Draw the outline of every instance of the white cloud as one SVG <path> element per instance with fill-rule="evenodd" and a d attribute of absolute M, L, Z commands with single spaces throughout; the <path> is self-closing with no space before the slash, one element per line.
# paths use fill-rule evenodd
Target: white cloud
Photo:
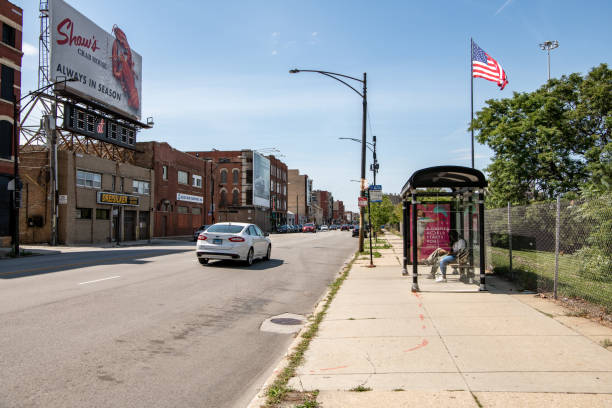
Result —
<path fill-rule="evenodd" d="M 271 54 L 273 55 L 277 55 L 278 54 L 277 50 L 273 50 Z"/>
<path fill-rule="evenodd" d="M 278 32 L 273 32 L 272 35 L 272 37 L 276 37 L 280 35 L 280 33 Z"/>
<path fill-rule="evenodd" d="M 507 0 L 496 12 L 494 15 L 498 15 L 502 10 L 510 4 L 513 0 Z"/>
<path fill-rule="evenodd" d="M 23 42 L 22 46 L 22 50 L 25 56 L 31 56 L 38 55 L 38 48 L 26 42 Z"/>
<path fill-rule="evenodd" d="M 318 31 L 317 33 L 316 31 L 311 34 L 314 38 L 315 37 L 318 35 Z"/>

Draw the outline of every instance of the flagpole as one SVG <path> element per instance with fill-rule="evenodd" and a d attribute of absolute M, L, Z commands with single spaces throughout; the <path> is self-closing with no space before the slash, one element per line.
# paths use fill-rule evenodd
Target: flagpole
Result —
<path fill-rule="evenodd" d="M 471 89 L 471 120 L 470 124 L 471 130 L 471 163 L 473 169 L 474 167 L 474 141 L 473 118 L 473 40 L 474 39 L 470 38 L 470 67 Z"/>

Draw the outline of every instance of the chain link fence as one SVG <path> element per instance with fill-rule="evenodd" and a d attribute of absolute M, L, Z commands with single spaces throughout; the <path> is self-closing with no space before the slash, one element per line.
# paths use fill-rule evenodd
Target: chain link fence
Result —
<path fill-rule="evenodd" d="M 494 273 L 504 276 L 517 283 L 520 288 L 542 292 L 551 292 L 557 297 L 578 298 L 604 307 L 608 313 L 612 313 L 612 196 L 607 195 L 598 199 L 587 201 L 571 201 L 559 200 L 555 202 L 535 203 L 531 205 L 492 209 L 486 211 L 486 256 L 489 267 Z"/>

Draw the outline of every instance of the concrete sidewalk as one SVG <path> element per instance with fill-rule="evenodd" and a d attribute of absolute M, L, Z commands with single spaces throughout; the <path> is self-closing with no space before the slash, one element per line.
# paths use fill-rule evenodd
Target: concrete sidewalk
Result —
<path fill-rule="evenodd" d="M 401 238 L 388 234 L 384 237 L 394 246 L 390 250 L 379 250 L 384 256 L 375 260 L 376 268 L 367 268 L 368 260 L 358 260 L 331 305 L 305 356 L 305 362 L 289 382 L 291 388 L 302 391 L 320 390 L 317 400 L 324 408 L 347 407 L 407 407 L 416 404 L 420 406 L 487 407 L 527 406 L 550 407 L 612 407 L 612 353 L 598 344 L 598 339 L 612 338 L 612 330 L 584 319 L 570 320 L 560 308 L 530 294 L 519 294 L 507 283 L 488 277 L 488 292 L 478 292 L 478 286 L 459 282 L 457 276 L 449 275 L 449 283 L 436 283 L 425 278 L 429 268 L 419 269 L 419 293 L 411 293 L 412 276 L 401 277 Z"/>

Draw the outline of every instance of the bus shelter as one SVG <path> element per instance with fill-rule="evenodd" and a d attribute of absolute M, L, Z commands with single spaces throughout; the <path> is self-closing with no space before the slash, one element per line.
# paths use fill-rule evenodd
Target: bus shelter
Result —
<path fill-rule="evenodd" d="M 479 291 L 485 291 L 485 270 L 484 207 L 486 180 L 482 172 L 472 168 L 457 166 L 437 166 L 419 170 L 413 173 L 401 190 L 403 217 L 402 231 L 403 235 L 403 275 L 408 275 L 408 265 L 412 265 L 412 291 L 419 292 L 419 264 L 426 264 L 426 257 L 438 247 L 450 249 L 449 237 L 453 231 L 467 242 L 467 250 L 461 260 L 460 270 L 468 271 L 465 275 L 461 274 L 458 279 L 467 284 L 474 284 L 477 269 L 479 269 Z M 427 271 L 431 266 L 427 265 L 424 269 Z"/>

